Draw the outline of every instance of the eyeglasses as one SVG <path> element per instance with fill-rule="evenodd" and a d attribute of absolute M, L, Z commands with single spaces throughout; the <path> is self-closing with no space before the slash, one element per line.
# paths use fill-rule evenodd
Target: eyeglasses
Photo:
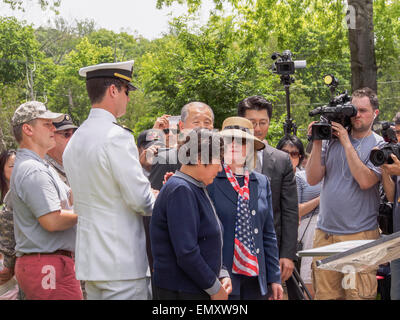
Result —
<path fill-rule="evenodd" d="M 237 144 L 245 145 L 247 144 L 247 140 L 244 138 L 234 138 L 228 137 L 224 139 L 225 144 L 232 144 L 234 142 Z"/>
<path fill-rule="evenodd" d="M 254 121 L 251 121 L 253 125 L 253 129 L 254 128 L 258 125 L 261 129 L 261 127 L 265 127 L 269 125 L 269 121 L 265 120 L 262 120 L 258 122 Z"/>
<path fill-rule="evenodd" d="M 69 139 L 73 134 L 75 132 L 56 132 L 54 133 L 62 135 L 66 138 L 64 139 Z"/>
<path fill-rule="evenodd" d="M 282 151 L 289 154 L 290 156 L 290 157 L 294 158 L 298 158 L 300 154 L 298 151 L 290 151 L 282 149 L 281 151 Z"/>

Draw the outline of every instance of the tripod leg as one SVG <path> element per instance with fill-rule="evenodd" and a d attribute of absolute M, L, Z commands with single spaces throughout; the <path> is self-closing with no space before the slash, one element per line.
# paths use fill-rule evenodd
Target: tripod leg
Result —
<path fill-rule="evenodd" d="M 300 290 L 304 299 L 305 299 L 305 297 L 303 291 L 305 291 L 309 300 L 313 300 L 311 295 L 309 291 L 305 285 L 298 272 L 296 266 L 293 271 L 292 277 L 294 277 L 296 282 L 297 282 L 299 290 Z M 300 287 L 299 282 L 301 284 L 302 290 Z"/>

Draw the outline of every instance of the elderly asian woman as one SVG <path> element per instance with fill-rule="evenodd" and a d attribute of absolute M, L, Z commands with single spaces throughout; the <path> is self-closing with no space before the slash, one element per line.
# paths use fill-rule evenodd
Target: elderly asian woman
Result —
<path fill-rule="evenodd" d="M 232 288 L 229 274 L 222 265 L 222 238 L 223 228 L 205 187 L 213 182 L 214 178 L 221 169 L 221 160 L 223 143 L 219 134 L 206 129 L 194 129 L 187 137 L 185 143 L 179 147 L 178 154 L 182 166 L 167 182 L 161 189 L 154 206 L 150 227 L 150 236 L 154 264 L 153 281 L 155 290 L 154 299 L 185 300 L 210 300 L 226 300 Z"/>

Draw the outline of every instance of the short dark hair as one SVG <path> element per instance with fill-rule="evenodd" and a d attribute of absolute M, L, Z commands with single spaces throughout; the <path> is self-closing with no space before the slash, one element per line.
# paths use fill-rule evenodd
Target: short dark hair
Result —
<path fill-rule="evenodd" d="M 377 95 L 374 90 L 371 89 L 367 87 L 363 87 L 365 88 L 361 88 L 354 91 L 352 95 L 352 98 L 357 97 L 361 98 L 364 97 L 368 97 L 372 106 L 372 107 L 374 110 L 379 109 L 379 104 Z"/>
<path fill-rule="evenodd" d="M 212 159 L 217 159 L 222 160 L 224 155 L 224 141 L 221 135 L 217 132 L 208 129 L 202 128 L 195 128 L 189 132 L 189 133 L 186 137 L 185 141 L 178 143 L 178 155 L 180 163 L 188 165 L 196 165 L 198 160 L 200 160 L 200 163 L 205 165 L 212 164 Z"/>
<path fill-rule="evenodd" d="M 272 115 L 272 103 L 265 99 L 264 97 L 260 96 L 251 96 L 244 99 L 239 102 L 237 112 L 238 116 L 245 117 L 245 114 L 247 110 L 266 110 L 268 114 L 269 119 L 271 119 Z"/>
<path fill-rule="evenodd" d="M 4 150 L 0 155 L 0 204 L 2 204 L 5 196 L 8 190 L 7 182 L 5 176 L 4 171 L 5 165 L 8 160 L 12 155 L 16 155 L 16 151 L 13 149 L 9 149 L 11 150 Z"/>
<path fill-rule="evenodd" d="M 400 125 L 400 112 L 397 112 L 393 119 L 393 120 L 395 124 L 396 125 Z"/>
<path fill-rule="evenodd" d="M 22 141 L 23 136 L 22 133 L 22 128 L 25 123 L 24 123 L 23 123 L 12 127 L 14 137 L 18 144 L 20 144 Z M 36 124 L 37 119 L 33 119 L 27 122 L 26 123 L 27 125 L 28 124 L 32 126 Z"/>
<path fill-rule="evenodd" d="M 298 166 L 299 168 L 301 164 L 305 157 L 305 153 L 304 146 L 302 142 L 297 136 L 293 135 L 287 135 L 282 138 L 279 141 L 276 147 L 277 149 L 282 150 L 284 146 L 288 145 L 288 144 L 293 146 L 297 148 L 299 152 L 299 161 Z"/>
<path fill-rule="evenodd" d="M 114 85 L 117 87 L 118 91 L 121 91 L 121 89 L 123 85 L 124 84 L 122 80 L 115 78 L 93 78 L 86 81 L 86 87 L 88 94 L 90 100 L 92 104 L 99 103 L 101 102 L 104 97 L 106 90 L 109 86 Z"/>

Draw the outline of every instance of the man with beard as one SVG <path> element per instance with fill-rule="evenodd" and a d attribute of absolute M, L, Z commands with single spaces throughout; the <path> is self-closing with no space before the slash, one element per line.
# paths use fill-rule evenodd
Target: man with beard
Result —
<path fill-rule="evenodd" d="M 381 178 L 381 170 L 374 166 L 369 159 L 371 148 L 382 146 L 384 139 L 371 130 L 374 119 L 379 115 L 377 94 L 369 88 L 363 88 L 355 91 L 352 96 L 352 104 L 357 108 L 357 115 L 351 118 L 351 130 L 347 130 L 340 123 L 332 122 L 332 129 L 334 138 L 328 141 L 314 140 L 311 155 L 306 167 L 307 180 L 312 186 L 324 179 L 323 186 L 321 191 L 320 210 L 313 246 L 319 247 L 343 241 L 375 239 L 379 238 L 379 232 L 377 218 L 379 206 L 379 182 Z M 377 291 L 376 270 L 369 272 L 362 272 L 346 275 L 340 272 L 321 270 L 316 268 L 315 261 L 322 257 L 314 257 L 312 266 L 313 272 L 312 276 L 315 293 L 315 299 L 347 299 L 351 300 L 370 299 L 375 299 Z M 353 281 L 346 281 L 345 277 L 354 276 Z"/>

